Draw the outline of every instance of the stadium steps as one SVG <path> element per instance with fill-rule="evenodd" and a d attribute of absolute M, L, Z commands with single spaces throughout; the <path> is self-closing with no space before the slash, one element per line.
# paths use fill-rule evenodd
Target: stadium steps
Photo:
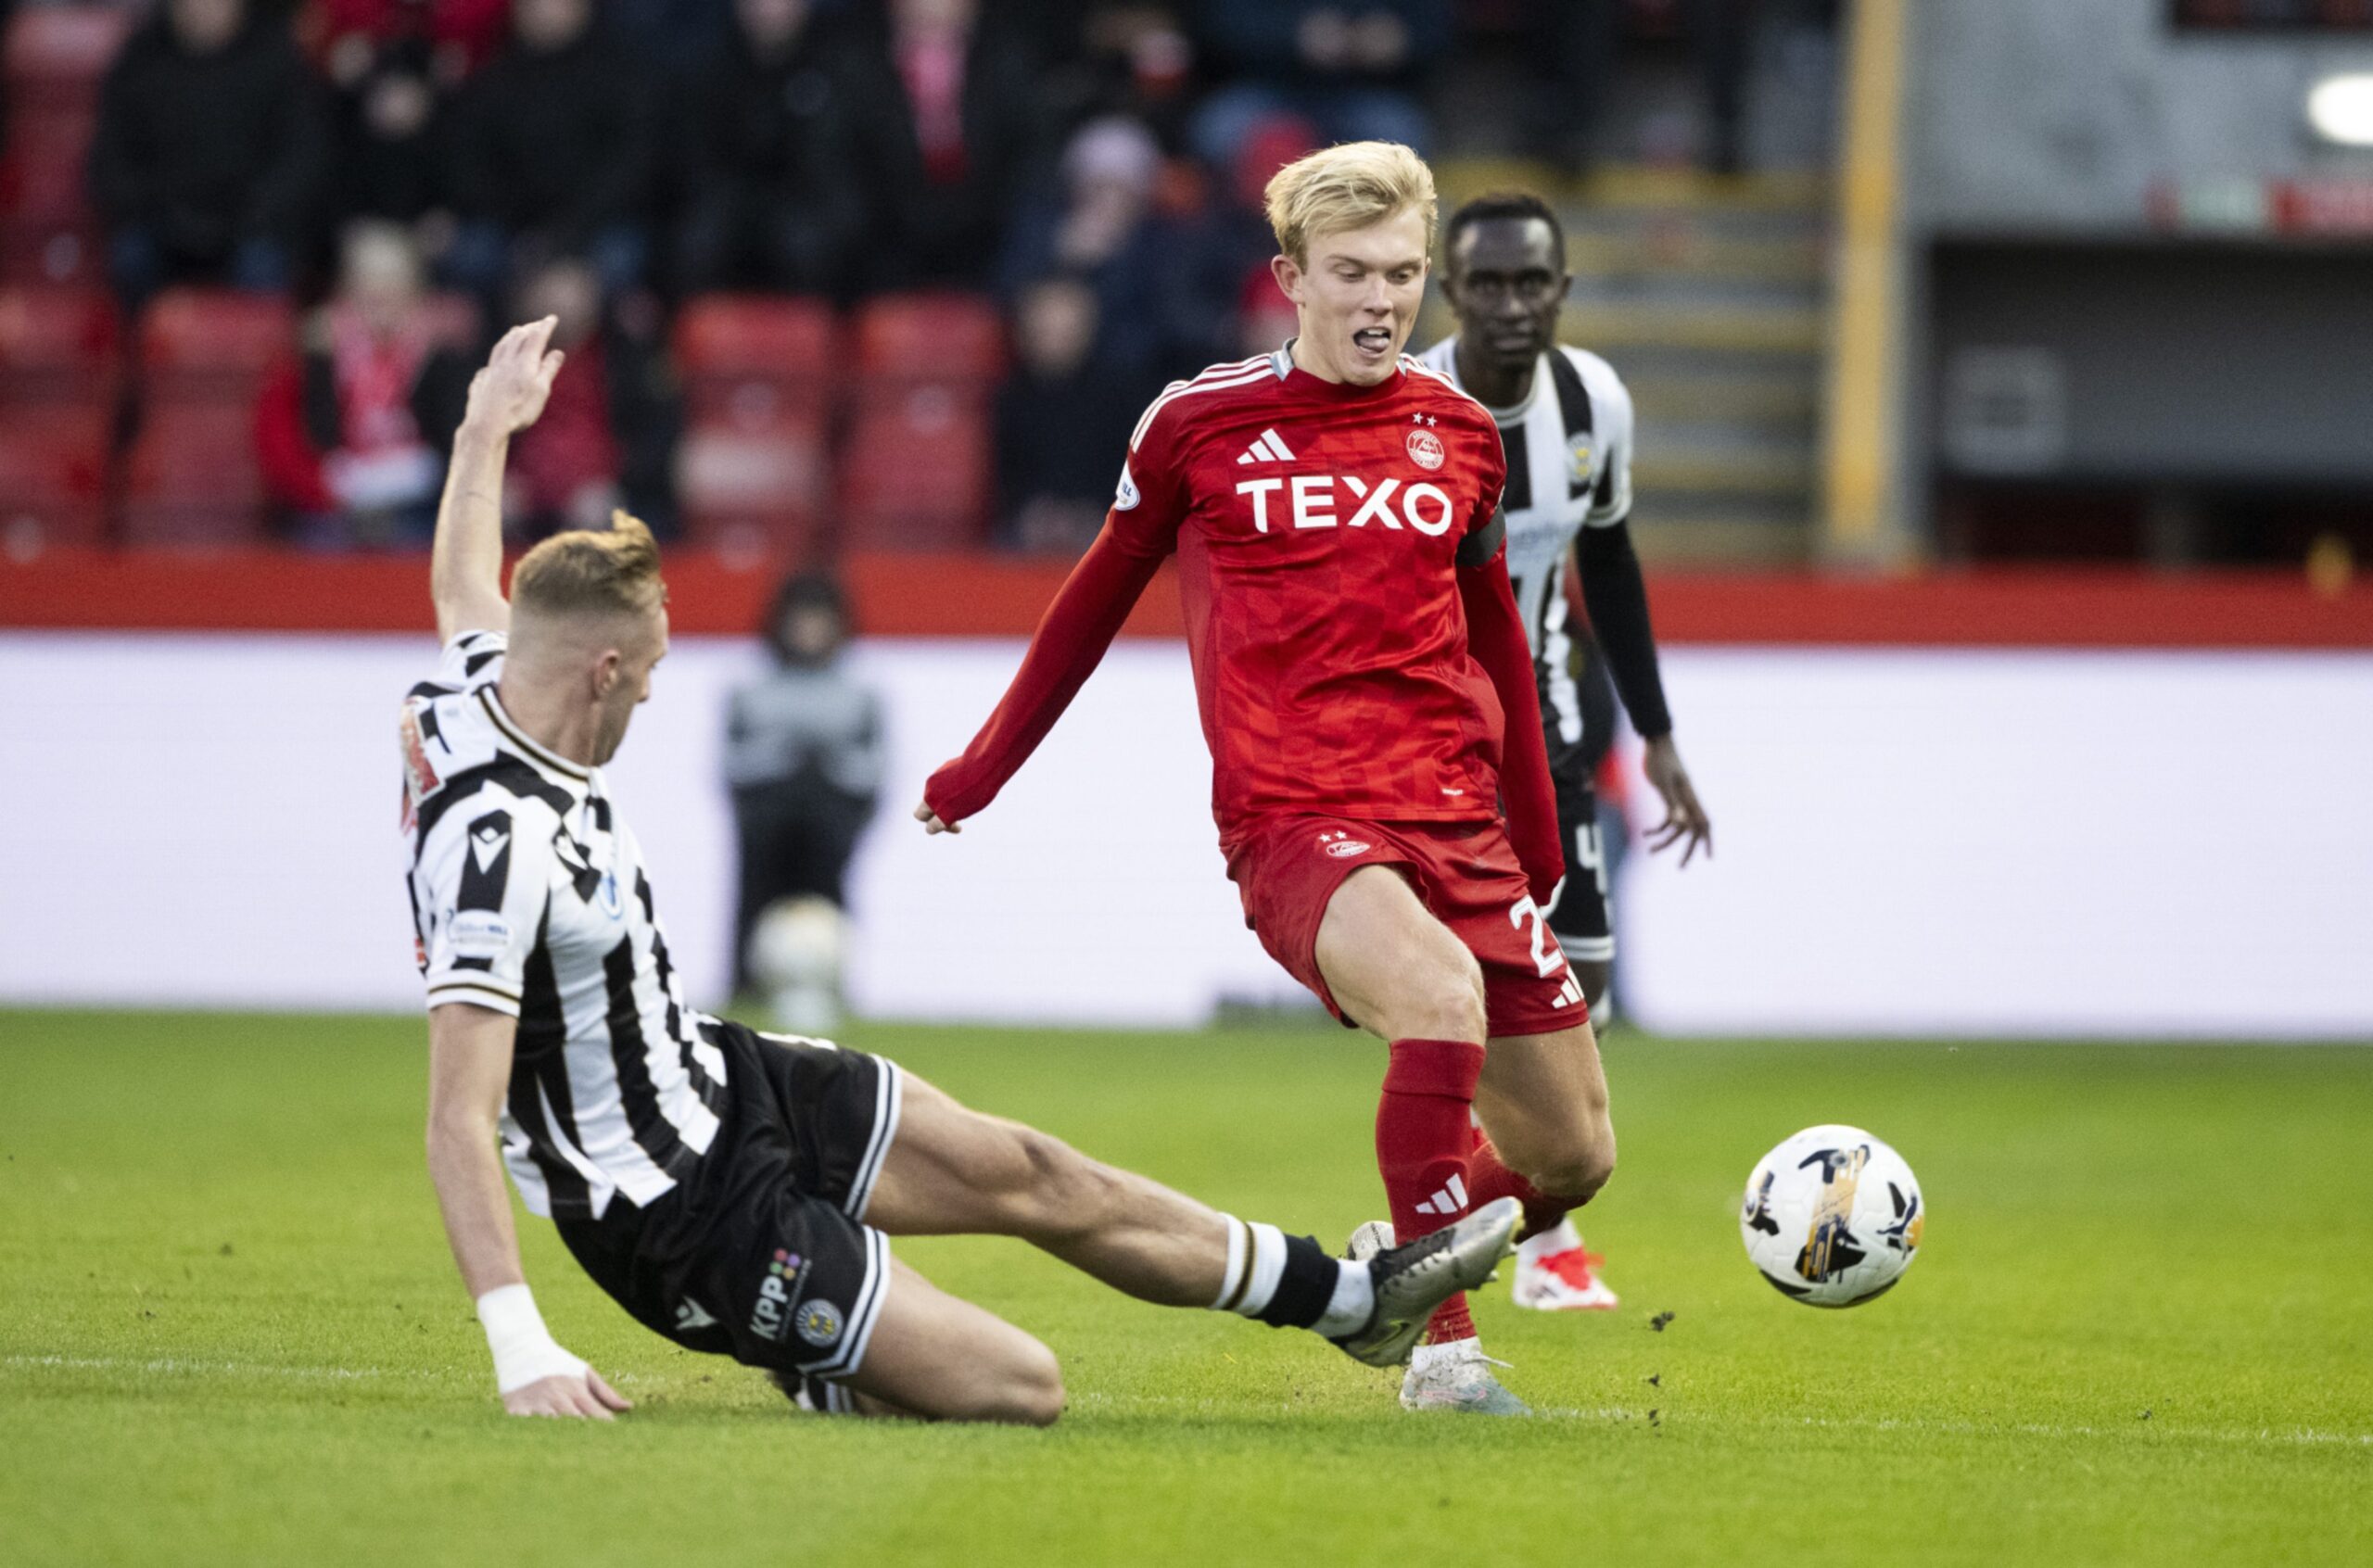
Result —
<path fill-rule="evenodd" d="M 1529 164 L 1478 159 L 1451 165 L 1444 172 L 1445 206 L 1490 189 L 1521 188 L 1542 192 L 1561 213 L 1576 283 L 1561 325 L 1565 339 L 1605 355 L 1632 388 L 1637 422 L 1635 530 L 1643 557 L 1657 563 L 1748 565 L 1794 563 L 1808 556 L 1816 490 L 1821 383 L 1828 328 L 1829 179 L 1818 172 L 1774 172 L 1726 178 L 1683 170 L 1608 167 L 1576 183 Z M 1427 324 L 1448 331 L 1446 310 Z"/>

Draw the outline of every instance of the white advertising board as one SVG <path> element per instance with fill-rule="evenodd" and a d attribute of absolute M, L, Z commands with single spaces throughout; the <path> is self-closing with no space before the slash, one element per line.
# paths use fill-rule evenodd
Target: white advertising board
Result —
<path fill-rule="evenodd" d="M 1625 999 L 1644 1024 L 1681 1032 L 2373 1038 L 2373 656 L 1671 649 L 1665 662 L 1684 752 L 1717 822 L 1717 857 L 1686 869 L 1634 853 L 1618 890 Z M 404 638 L 0 633 L 0 1003 L 399 1009 L 418 1005 L 397 824 L 396 702 L 435 662 L 425 639 Z M 1207 809 L 1208 770 L 1181 645 L 1123 643 L 1008 793 L 957 838 L 926 839 L 906 816 L 929 768 L 965 743 L 1013 670 L 1016 642 L 870 643 L 855 656 L 892 714 L 891 788 L 854 872 L 853 1000 L 869 1013 L 945 1019 L 1195 1025 L 1222 1000 L 1291 1001 L 1301 994 L 1244 929 Z M 760 667 L 751 644 L 680 639 L 608 778 L 652 859 L 659 904 L 697 999 L 714 1004 L 726 982 L 732 880 L 730 820 L 717 760 L 724 694 Z"/>

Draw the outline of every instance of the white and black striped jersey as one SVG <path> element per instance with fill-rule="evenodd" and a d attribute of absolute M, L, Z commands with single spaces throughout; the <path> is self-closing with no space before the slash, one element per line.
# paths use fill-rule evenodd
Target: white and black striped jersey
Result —
<path fill-rule="evenodd" d="M 445 650 L 434 677 L 412 688 L 400 713 L 408 883 L 428 1006 L 464 1002 L 518 1018 L 514 1060 L 501 1129 L 505 1161 L 528 1209 L 541 1216 L 598 1220 L 618 1195 L 646 1207 L 683 1181 L 717 1137 L 726 1097 L 726 1062 L 683 999 L 636 838 L 607 799 L 600 774 L 539 746 L 503 711 L 497 689 L 507 641 L 501 633 L 464 633 Z"/>
<path fill-rule="evenodd" d="M 1531 644 L 1546 729 L 1553 752 L 1580 745 L 1584 736 L 1583 704 L 1573 676 L 1569 612 L 1564 587 L 1566 565 L 1580 528 L 1621 524 L 1631 512 L 1633 413 L 1630 395 L 1613 368 L 1593 353 L 1560 345 L 1539 358 L 1529 398 L 1519 409 L 1491 411 L 1499 426 L 1508 466 L 1503 503 L 1506 525 L 1507 565 Z M 1423 363 L 1458 384 L 1454 337 L 1441 341 L 1419 356 Z"/>

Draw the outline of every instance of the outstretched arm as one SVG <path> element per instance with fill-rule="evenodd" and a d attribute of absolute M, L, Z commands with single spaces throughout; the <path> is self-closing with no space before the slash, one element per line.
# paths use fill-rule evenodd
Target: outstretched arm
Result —
<path fill-rule="evenodd" d="M 1501 789 L 1508 833 L 1536 903 L 1548 907 L 1565 876 L 1566 866 L 1530 650 L 1496 536 L 1501 525 L 1494 520 L 1491 557 L 1481 564 L 1462 563 L 1457 578 L 1467 621 L 1469 652 L 1491 679 L 1505 715 L 1501 766 Z"/>
<path fill-rule="evenodd" d="M 501 592 L 501 492 L 509 439 L 539 418 L 565 356 L 548 347 L 557 318 L 548 317 L 507 331 L 470 385 L 465 413 L 455 436 L 438 519 L 431 562 L 431 586 L 440 644 L 473 630 L 508 631 L 508 608 Z"/>
<path fill-rule="evenodd" d="M 1625 522 L 1583 527 L 1574 546 L 1584 609 L 1607 664 L 1609 675 L 1630 717 L 1647 746 L 1643 770 L 1666 803 L 1667 819 L 1649 834 L 1651 846 L 1658 851 L 1685 841 L 1681 864 L 1685 866 L 1701 846 L 1711 856 L 1711 823 L 1681 763 L 1671 733 L 1673 726 L 1662 686 L 1643 572 Z"/>
<path fill-rule="evenodd" d="M 489 1337 L 502 1402 L 513 1414 L 588 1417 L 605 1420 L 629 1406 L 599 1375 L 552 1340 L 524 1280 L 509 1202 L 495 1149 L 499 1117 L 510 1074 L 517 1020 L 508 1015 L 464 1003 L 448 1003 L 432 1009 L 427 1160 L 455 1260 Z"/>
<path fill-rule="evenodd" d="M 960 831 L 959 823 L 986 806 L 1047 735 L 1098 663 L 1160 566 L 1161 555 L 1125 542 L 1109 523 L 1060 588 L 1038 626 L 1022 665 L 1006 694 L 966 752 L 933 773 L 914 815 L 931 833 Z"/>

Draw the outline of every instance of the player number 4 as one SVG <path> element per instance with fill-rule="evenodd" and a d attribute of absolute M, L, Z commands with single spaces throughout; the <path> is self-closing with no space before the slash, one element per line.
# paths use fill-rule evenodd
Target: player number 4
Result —
<path fill-rule="evenodd" d="M 1565 970 L 1566 963 L 1562 951 L 1549 935 L 1543 913 L 1529 894 L 1518 898 L 1509 910 L 1511 925 L 1520 930 L 1530 921 L 1530 955 L 1541 978 L 1554 978 Z"/>

